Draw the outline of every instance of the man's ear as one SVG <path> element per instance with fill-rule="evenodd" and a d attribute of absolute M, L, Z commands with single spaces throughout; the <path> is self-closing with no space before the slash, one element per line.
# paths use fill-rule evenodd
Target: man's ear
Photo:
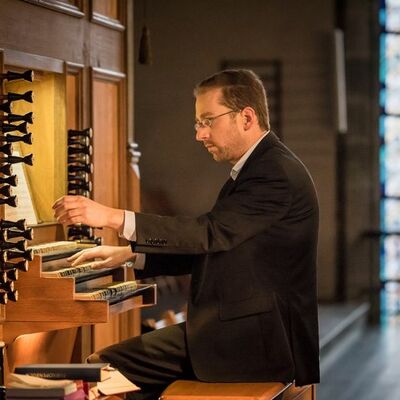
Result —
<path fill-rule="evenodd" d="M 249 128 L 253 125 L 255 118 L 255 114 L 254 110 L 250 107 L 246 107 L 246 108 L 242 110 L 243 116 L 243 128 L 246 130 L 251 129 Z"/>

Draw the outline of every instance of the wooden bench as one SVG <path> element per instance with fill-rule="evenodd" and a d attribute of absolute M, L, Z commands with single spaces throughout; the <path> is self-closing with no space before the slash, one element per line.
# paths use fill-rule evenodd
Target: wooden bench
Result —
<path fill-rule="evenodd" d="M 315 385 L 309 385 L 301 387 L 297 387 L 290 383 L 286 385 L 274 382 L 266 383 L 207 383 L 196 381 L 191 381 L 179 380 L 172 383 L 161 395 L 160 400 L 255 400 L 316 400 Z"/>

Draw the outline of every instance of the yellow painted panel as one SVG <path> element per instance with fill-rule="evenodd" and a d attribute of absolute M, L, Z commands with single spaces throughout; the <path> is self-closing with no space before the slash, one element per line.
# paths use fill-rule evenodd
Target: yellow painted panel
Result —
<path fill-rule="evenodd" d="M 32 198 L 35 206 L 39 222 L 48 222 L 54 220 L 51 206 L 57 198 L 65 194 L 66 182 L 66 145 L 65 82 L 63 75 L 35 71 L 35 82 L 13 81 L 5 84 L 7 92 L 23 93 L 29 90 L 34 92 L 33 104 L 22 101 L 13 102 L 13 114 L 24 114 L 31 111 L 35 114 L 33 124 L 28 126 L 33 138 L 33 145 L 15 143 L 13 147 L 20 151 L 22 155 L 34 154 L 33 166 L 26 166 L 26 175 L 30 186 Z"/>

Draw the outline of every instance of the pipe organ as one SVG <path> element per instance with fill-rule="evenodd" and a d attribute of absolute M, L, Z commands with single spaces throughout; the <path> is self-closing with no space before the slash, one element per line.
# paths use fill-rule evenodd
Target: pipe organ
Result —
<path fill-rule="evenodd" d="M 140 333 L 140 316 L 138 308 L 155 303 L 155 285 L 139 285 L 137 292 L 118 301 L 85 299 L 77 300 L 77 294 L 108 283 L 134 280 L 133 271 L 125 266 L 110 271 L 89 272 L 85 270 L 60 272 L 66 265 L 65 257 L 84 247 L 103 244 L 124 244 L 115 232 L 83 225 L 61 226 L 54 219 L 51 205 L 64 194 L 82 195 L 112 207 L 139 209 L 138 150 L 133 136 L 133 61 L 126 47 L 131 44 L 133 9 L 131 2 L 125 0 L 25 1 L 2 0 L 0 17 L 0 345 L 1 355 L 6 348 L 4 365 L 0 365 L 0 394 L 3 381 L 2 375 L 22 362 L 80 362 L 88 355 L 99 348 Z M 57 248 L 60 243 L 67 247 Z"/>

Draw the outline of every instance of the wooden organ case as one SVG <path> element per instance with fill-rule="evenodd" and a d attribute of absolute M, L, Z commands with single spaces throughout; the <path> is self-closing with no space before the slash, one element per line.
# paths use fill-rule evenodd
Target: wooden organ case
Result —
<path fill-rule="evenodd" d="M 7 102 L 7 92 L 23 93 L 32 90 L 35 96 L 32 103 L 16 101 L 12 113 L 18 115 L 34 114 L 34 120 L 27 133 L 16 132 L 20 135 L 32 134 L 33 144 L 17 142 L 21 158 L 33 153 L 33 165 L 25 168 L 26 185 L 36 210 L 36 221 L 31 226 L 34 236 L 29 245 L 40 244 L 66 239 L 66 230 L 54 221 L 51 206 L 56 199 L 68 192 L 68 130 L 81 131 L 89 127 L 93 130 L 91 161 L 93 165 L 91 198 L 112 207 L 139 209 L 139 182 L 137 161 L 140 155 L 134 142 L 133 127 L 133 4 L 129 0 L 2 0 L 0 4 L 0 73 L 2 77 L 0 88 L 0 106 Z M 26 272 L 20 271 L 12 296 L 18 292 L 18 300 L 0 306 L 0 338 L 7 346 L 6 370 L 24 362 L 82 362 L 92 351 L 140 333 L 140 307 L 155 302 L 155 291 L 153 287 L 142 295 L 111 305 L 106 301 L 74 301 L 74 278 L 47 278 L 42 276 L 42 258 L 36 255 Z M 102 238 L 104 244 L 121 244 L 117 234 L 107 229 L 95 230 L 94 236 Z M 24 80 L 6 80 L 7 71 L 22 73 L 32 69 L 36 78 L 31 82 Z M 133 272 L 123 267 L 119 272 L 124 279 L 134 279 Z M 0 124 L 5 127 L 7 111 L 3 107 L 0 111 Z M 1 204 L 0 217 L 7 220 L 7 205 Z"/>

